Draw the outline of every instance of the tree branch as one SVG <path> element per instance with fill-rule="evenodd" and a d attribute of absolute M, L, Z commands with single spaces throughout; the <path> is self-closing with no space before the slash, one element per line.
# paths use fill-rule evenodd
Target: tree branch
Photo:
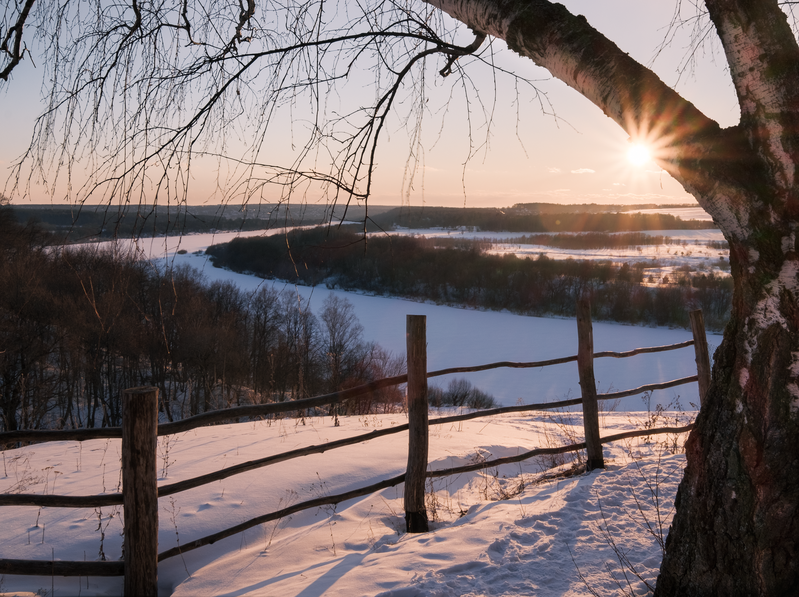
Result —
<path fill-rule="evenodd" d="M 26 0 L 25 4 L 15 24 L 9 28 L 0 45 L 0 49 L 10 57 L 10 61 L 0 73 L 0 79 L 7 80 L 13 70 L 20 62 L 25 51 L 22 45 L 22 39 L 24 26 L 32 8 L 35 0 Z M 13 38 L 13 47 L 9 50 L 9 43 Z"/>
<path fill-rule="evenodd" d="M 724 49 L 743 115 L 752 114 L 760 108 L 772 112 L 781 111 L 799 101 L 799 90 L 792 84 L 799 71 L 799 46 L 788 24 L 786 15 L 775 0 L 755 2 L 743 0 L 705 0 L 709 15 L 715 26 Z"/>
<path fill-rule="evenodd" d="M 456 60 L 462 56 L 472 54 L 479 48 L 487 37 L 485 33 L 479 32 L 475 32 L 475 40 L 468 46 L 454 50 L 443 51 L 445 54 L 449 56 L 449 60 L 444 68 L 440 70 L 440 75 L 443 77 L 447 77 L 452 71 L 452 67 Z"/>
<path fill-rule="evenodd" d="M 731 238 L 745 238 L 751 206 L 741 198 L 740 187 L 757 183 L 752 165 L 742 157 L 748 154 L 747 140 L 739 128 L 724 130 L 662 81 L 651 71 L 636 61 L 591 26 L 584 17 L 571 14 L 564 6 L 544 0 L 507 0 L 503 2 L 491 2 L 487 0 L 425 0 L 471 28 L 504 39 L 511 49 L 540 65 L 591 101 L 625 130 L 634 141 L 642 141 L 655 148 L 655 161 L 690 192 Z"/>
<path fill-rule="evenodd" d="M 681 140 L 719 130 L 718 125 L 665 84 L 651 71 L 633 59 L 590 25 L 584 17 L 571 14 L 564 6 L 544 0 L 514 0 L 498 3 L 481 0 L 427 0 L 433 5 L 478 31 L 482 31 L 505 40 L 509 47 L 521 55 L 531 59 L 589 99 L 633 137 L 655 135 L 669 140 L 671 145 L 679 144 Z M 663 115 L 655 121 L 653 114 Z"/>

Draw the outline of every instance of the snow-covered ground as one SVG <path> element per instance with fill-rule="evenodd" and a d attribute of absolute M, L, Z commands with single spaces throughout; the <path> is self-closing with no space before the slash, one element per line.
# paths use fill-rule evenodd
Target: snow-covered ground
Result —
<path fill-rule="evenodd" d="M 713 249 L 706 246 L 707 241 L 724 241 L 723 235 L 719 229 L 685 230 L 666 230 L 644 231 L 645 234 L 668 237 L 674 241 L 685 241 L 686 246 L 671 244 L 645 246 L 627 249 L 575 250 L 556 249 L 550 246 L 514 244 L 511 239 L 530 235 L 530 232 L 486 232 L 477 230 L 427 229 L 416 229 L 398 228 L 390 233 L 412 235 L 430 238 L 458 238 L 472 240 L 481 240 L 496 243 L 490 252 L 497 254 L 514 254 L 520 257 L 535 258 L 542 254 L 553 260 L 579 259 L 611 262 L 616 265 L 627 263 L 647 263 L 644 273 L 646 279 L 652 276 L 657 284 L 666 276 L 672 277 L 678 268 L 686 265 L 702 272 L 723 276 L 729 276 L 729 267 L 721 265 L 720 259 L 728 260 L 728 251 Z M 665 206 L 660 208 L 635 210 L 625 213 L 658 214 L 672 215 L 687 220 L 711 221 L 710 215 L 700 207 L 675 207 Z"/>
<path fill-rule="evenodd" d="M 659 542 L 667 531 L 685 458 L 670 449 L 678 438 L 661 436 L 665 443 L 632 440 L 604 446 L 608 469 L 568 478 L 543 478 L 540 473 L 559 461 L 550 457 L 437 480 L 432 484 L 427 506 L 433 529 L 427 534 L 405 535 L 401 486 L 333 506 L 301 512 L 160 563 L 159 594 L 181 596 L 312 596 L 323 595 L 395 597 L 505 595 L 575 596 L 588 594 L 586 583 L 600 595 L 616 595 L 618 580 L 627 586 L 613 546 L 623 551 L 637 572 L 653 585 L 662 555 Z M 407 456 L 407 433 L 403 433 L 242 474 L 159 501 L 159 552 L 291 504 L 366 485 L 404 472 Z M 232 424 L 204 428 L 159 440 L 158 484 L 171 483 L 263 456 L 407 422 L 405 414 L 344 417 L 339 428 L 328 418 Z M 26 559 L 97 560 L 101 552 L 112 561 L 121 557 L 121 508 L 77 509 L 6 507 L 3 511 L 0 557 Z M 119 439 L 42 444 L 5 452 L 1 491 L 82 495 L 119 491 Z M 429 462 L 433 470 L 567 442 L 582 433 L 580 417 L 550 419 L 547 415 L 505 415 L 431 428 Z M 2 578 L 2 591 L 29 591 L 48 596 L 122 595 L 122 579 L 6 576 Z M 603 434 L 639 427 L 645 413 L 603 414 Z M 635 595 L 647 594 L 643 581 L 630 577 Z"/>
<path fill-rule="evenodd" d="M 654 583 L 662 554 L 659 543 L 667 531 L 684 458 L 674 446 L 685 438 L 661 437 L 662 443 L 633 440 L 604 446 L 608 469 L 570 478 L 543 478 L 541 473 L 559 461 L 550 457 L 435 481 L 427 508 L 434 522 L 430 534 L 403 534 L 402 485 L 332 507 L 303 512 L 166 561 L 159 566 L 159 584 L 162 595 L 311 596 L 323 595 L 399 597 L 505 595 L 575 596 L 589 594 L 614 595 L 629 576 L 634 595 L 647 594 L 644 583 L 619 566 L 615 545 L 647 582 Z M 240 475 L 160 501 L 160 552 L 291 504 L 365 485 L 402 473 L 407 461 L 407 434 L 400 434 Z M 427 314 L 428 370 L 504 360 L 529 361 L 576 354 L 576 324 L 573 320 L 525 317 L 508 313 L 467 310 L 388 298 L 278 284 L 309 299 L 314 310 L 331 291 L 352 301 L 366 337 L 397 353 L 404 353 L 406 314 Z M 170 483 L 267 455 L 406 422 L 405 414 L 344 417 L 339 428 L 328 418 L 220 425 L 159 439 L 159 484 Z M 0 544 L 0 558 L 96 560 L 102 551 L 109 560 L 121 557 L 121 508 L 92 509 L 4 508 Z M 5 451 L 0 491 L 81 495 L 119 491 L 119 440 L 59 442 Z M 431 428 L 429 468 L 438 469 L 568 442 L 583 435 L 579 413 L 502 416 Z M 572 364 L 533 370 L 497 370 L 468 376 L 471 381 L 506 404 L 541 402 L 579 396 L 576 367 Z M 666 353 L 596 361 L 596 375 L 601 393 L 695 374 L 693 348 Z M 143 242 L 146 255 L 196 267 L 210 280 L 230 280 L 245 289 L 275 283 L 214 268 L 200 252 L 212 242 L 224 242 L 225 234 Z M 0 591 L 30 591 L 50 595 L 121 595 L 122 579 L 26 577 L 7 575 L 1 579 Z M 642 346 L 670 344 L 691 338 L 687 331 L 595 323 L 595 350 L 623 351 Z M 600 414 L 603 434 L 641 427 L 654 414 L 635 396 Z M 696 383 L 653 394 L 650 406 L 671 404 L 678 395 L 685 411 L 696 401 Z M 688 420 L 694 413 L 671 412 L 659 424 Z M 711 352 L 721 337 L 710 334 Z"/>
<path fill-rule="evenodd" d="M 660 264 L 673 266 L 688 265 L 695 268 L 719 269 L 710 262 L 717 261 L 721 257 L 727 258 L 728 251 L 711 248 L 704 244 L 686 244 L 643 245 L 633 248 L 617 248 L 574 250 L 555 248 L 544 245 L 516 244 L 512 243 L 498 243 L 490 252 L 498 254 L 513 253 L 521 257 L 536 257 L 543 254 L 552 259 L 578 259 L 609 261 L 619 264 L 626 263 L 647 262 L 652 264 L 656 259 Z"/>
<path fill-rule="evenodd" d="M 729 276 L 729 251 L 707 246 L 706 241 L 724 241 L 719 230 L 700 230 L 698 231 L 651 231 L 646 234 L 665 236 L 685 244 L 642 245 L 630 248 L 619 248 L 574 250 L 555 248 L 543 245 L 504 243 L 497 243 L 488 252 L 495 254 L 514 254 L 519 257 L 534 258 L 543 255 L 550 259 L 559 260 L 571 259 L 610 262 L 615 265 L 643 263 L 647 266 L 642 270 L 646 280 L 651 276 L 659 283 L 666 275 L 672 277 L 679 268 L 686 266 L 694 270 L 723 277 Z"/>
<path fill-rule="evenodd" d="M 371 233 L 376 235 L 389 234 L 401 234 L 426 237 L 427 238 L 453 238 L 469 240 L 482 240 L 493 242 L 505 239 L 510 239 L 533 235 L 544 234 L 558 235 L 580 233 L 548 232 L 503 232 L 437 228 L 406 228 L 398 227 L 388 232 Z M 723 241 L 724 237 L 719 229 L 701 229 L 699 230 L 663 230 L 641 231 L 639 232 L 653 236 L 663 236 L 676 240 L 694 243 L 703 243 L 709 241 Z M 219 236 L 236 233 L 220 233 Z M 242 233 L 251 236 L 252 232 Z M 268 235 L 276 232 L 269 230 Z"/>

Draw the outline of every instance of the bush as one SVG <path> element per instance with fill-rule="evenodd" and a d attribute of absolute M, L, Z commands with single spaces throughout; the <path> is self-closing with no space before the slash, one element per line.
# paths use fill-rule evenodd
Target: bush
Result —
<path fill-rule="evenodd" d="M 475 409 L 487 409 L 494 408 L 498 406 L 497 402 L 493 396 L 477 388 L 473 388 L 472 392 L 467 403 L 467 407 Z"/>
<path fill-rule="evenodd" d="M 465 407 L 475 409 L 487 409 L 497 407 L 497 402 L 493 396 L 473 386 L 468 380 L 461 378 L 450 380 L 446 391 L 436 386 L 430 386 L 428 389 L 428 402 L 430 406 L 439 407 L 446 406 Z"/>

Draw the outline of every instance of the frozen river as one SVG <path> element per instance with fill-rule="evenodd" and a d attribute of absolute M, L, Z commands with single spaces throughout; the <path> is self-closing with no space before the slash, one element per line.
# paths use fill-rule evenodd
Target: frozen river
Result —
<path fill-rule="evenodd" d="M 457 366 L 477 365 L 497 361 L 537 361 L 576 354 L 577 336 L 575 320 L 524 316 L 505 312 L 479 311 L 329 289 L 321 285 L 313 288 L 266 280 L 213 267 L 202 251 L 210 244 L 229 241 L 237 233 L 222 233 L 170 238 L 145 239 L 139 242 L 139 249 L 150 259 L 166 259 L 176 265 L 191 265 L 210 281 L 228 279 L 244 290 L 253 290 L 264 284 L 295 293 L 309 301 L 315 313 L 327 295 L 333 293 L 346 298 L 353 304 L 364 331 L 364 340 L 376 342 L 396 354 L 405 353 L 405 321 L 408 314 L 427 315 L 428 371 Z M 502 369 L 469 374 L 468 379 L 478 387 L 492 394 L 504 405 L 557 400 L 580 395 L 575 363 L 544 368 L 520 370 Z M 595 367 L 599 393 L 616 391 L 696 374 L 693 347 L 670 352 L 619 359 L 597 359 Z M 595 351 L 626 351 L 637 347 L 672 344 L 691 339 L 689 330 L 641 327 L 599 322 L 594 324 Z M 696 383 L 653 393 L 652 408 L 657 402 L 667 406 L 678 398 L 686 410 L 699 401 Z M 646 407 L 640 396 L 622 399 L 618 407 L 622 410 L 641 410 Z M 711 355 L 722 338 L 717 334 L 708 334 Z M 444 386 L 449 382 L 445 377 L 430 382 Z M 261 234 L 253 231 L 246 236 Z"/>

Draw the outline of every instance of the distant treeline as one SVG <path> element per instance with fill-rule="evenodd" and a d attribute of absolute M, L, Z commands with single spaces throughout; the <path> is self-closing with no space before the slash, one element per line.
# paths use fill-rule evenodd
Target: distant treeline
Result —
<path fill-rule="evenodd" d="M 527 235 L 493 241 L 498 243 L 538 245 L 573 250 L 620 249 L 646 245 L 697 244 L 703 244 L 711 248 L 720 249 L 728 249 L 727 241 L 707 241 L 703 240 L 687 241 L 668 236 L 658 235 L 652 235 L 640 232 L 620 233 L 614 234 L 610 233 L 593 232 L 589 233 L 569 234 L 545 234 Z"/>
<path fill-rule="evenodd" d="M 429 228 L 433 227 L 452 228 L 466 227 L 483 231 L 532 232 L 621 232 L 625 231 L 707 229 L 716 228 L 711 221 L 686 220 L 667 214 L 655 214 L 595 212 L 543 213 L 531 214 L 519 209 L 506 210 L 487 208 L 401 207 L 374 217 L 370 230 L 389 229 L 393 226 L 412 228 Z"/>
<path fill-rule="evenodd" d="M 38 207 L 12 206 L 11 208 L 18 222 L 29 222 L 52 234 L 51 238 L 55 243 L 78 242 L 101 239 L 128 238 L 144 236 L 181 235 L 219 231 L 246 231 L 271 229 L 300 224 L 319 224 L 325 220 L 315 211 L 316 218 L 295 223 L 281 206 L 252 210 L 248 215 L 232 209 L 216 211 L 210 208 L 197 208 L 178 206 L 168 209 L 164 207 L 150 208 L 138 208 L 134 206 L 122 209 L 112 206 L 88 206 L 83 208 L 54 206 L 46 208 Z"/>
<path fill-rule="evenodd" d="M 10 206 L 18 221 L 36 223 L 41 229 L 53 233 L 54 242 L 83 242 L 94 239 L 127 238 L 138 236 L 171 235 L 227 231 L 273 229 L 286 226 L 317 225 L 344 215 L 344 210 L 322 205 L 256 205 L 244 211 L 224 206 L 187 206 L 182 204 L 174 206 L 32 206 L 16 205 Z M 519 205 L 506 209 L 483 208 L 401 207 L 372 206 L 369 210 L 368 230 L 375 231 L 396 226 L 419 228 L 441 227 L 446 228 L 466 227 L 487 231 L 532 232 L 609 232 L 672 229 L 714 228 L 711 222 L 685 221 L 671 215 L 622 213 L 633 206 L 563 205 L 537 203 Z M 345 213 L 350 220 L 361 220 L 367 213 L 363 206 L 354 206 Z"/>
<path fill-rule="evenodd" d="M 561 204 L 537 202 L 513 204 L 513 207 L 504 209 L 504 211 L 513 211 L 519 213 L 586 213 L 609 212 L 618 212 L 662 209 L 666 210 L 678 207 L 696 207 L 696 204 L 675 204 L 664 205 L 652 203 L 648 204 L 599 204 L 593 203 Z"/>
<path fill-rule="evenodd" d="M 128 255 L 87 248 L 52 246 L 50 237 L 35 227 L 16 224 L 10 210 L 0 206 L 0 415 L 2 430 L 115 426 L 121 424 L 120 395 L 124 389 L 145 385 L 160 387 L 161 409 L 170 420 L 232 405 L 279 401 L 322 394 L 404 372 L 404 358 L 390 355 L 378 345 L 364 342 L 354 309 L 348 301 L 332 296 L 315 315 L 294 291 L 281 293 L 268 288 L 244 293 L 231 283 L 205 283 L 197 271 L 189 268 L 160 269 Z M 359 413 L 401 408 L 402 393 L 391 387 L 352 407 Z"/>
<path fill-rule="evenodd" d="M 468 248 L 441 248 L 441 240 L 404 236 L 369 236 L 367 245 L 360 234 L 346 230 L 321 228 L 268 237 L 237 239 L 227 244 L 209 247 L 208 251 L 217 266 L 270 278 L 275 278 L 311 285 L 323 283 L 330 287 L 407 297 L 422 300 L 538 315 L 574 316 L 577 297 L 586 292 L 591 298 L 595 318 L 622 322 L 688 327 L 688 310 L 702 308 L 709 328 L 719 329 L 726 323 L 731 305 L 732 282 L 729 278 L 685 272 L 671 285 L 653 288 L 642 285 L 644 264 L 634 266 L 576 260 L 555 261 L 542 256 L 536 259 L 521 259 L 513 255 L 498 256 L 485 253 L 477 243 Z"/>

